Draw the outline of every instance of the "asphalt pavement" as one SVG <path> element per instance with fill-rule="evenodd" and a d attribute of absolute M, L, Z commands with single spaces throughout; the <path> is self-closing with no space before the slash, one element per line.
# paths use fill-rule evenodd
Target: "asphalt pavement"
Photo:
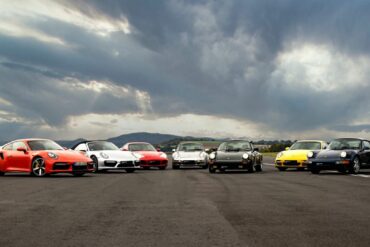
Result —
<path fill-rule="evenodd" d="M 90 174 L 80 178 L 67 175 L 55 175 L 44 178 L 30 177 L 24 174 L 8 174 L 0 178 L 0 246 L 162 246 L 264 246 L 370 246 L 370 172 L 357 176 L 343 175 L 333 172 L 312 175 L 308 172 L 294 171 L 280 172 L 270 165 L 273 160 L 266 158 L 263 173 L 243 173 L 209 174 L 208 170 L 196 169 L 174 170 L 170 168 L 164 171 L 154 170 L 131 173 L 117 172 L 97 174 Z"/>

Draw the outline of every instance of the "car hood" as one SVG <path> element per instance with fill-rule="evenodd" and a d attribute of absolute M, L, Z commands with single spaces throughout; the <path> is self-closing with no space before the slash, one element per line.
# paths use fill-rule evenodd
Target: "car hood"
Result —
<path fill-rule="evenodd" d="M 183 159 L 202 159 L 201 155 L 203 152 L 204 151 L 188 152 L 178 151 L 177 154 L 178 154 L 178 158 Z"/>
<path fill-rule="evenodd" d="M 320 159 L 338 159 L 340 158 L 340 154 L 344 151 L 348 153 L 346 154 L 356 152 L 358 151 L 352 150 L 323 150 L 321 151 L 315 155 L 315 158 Z"/>
<path fill-rule="evenodd" d="M 293 160 L 307 160 L 307 153 L 311 151 L 312 150 L 287 150 L 282 152 L 282 156 L 276 159 Z"/>
<path fill-rule="evenodd" d="M 87 157 L 81 153 L 77 151 L 67 150 L 52 150 L 50 151 L 34 151 L 34 155 L 40 155 L 43 157 L 51 159 L 48 155 L 49 152 L 56 154 L 58 157 L 59 158 L 55 159 L 56 162 L 60 161 L 61 162 L 91 162 L 91 159 Z"/>
<path fill-rule="evenodd" d="M 166 160 L 166 158 L 161 157 L 161 154 L 163 154 L 163 152 L 153 151 L 136 151 L 133 153 L 137 153 L 143 156 L 141 159 L 149 160 L 152 159 L 161 159 Z"/>
<path fill-rule="evenodd" d="M 138 156 L 137 158 L 133 153 L 129 151 L 113 150 L 106 150 L 102 151 L 98 151 L 90 152 L 90 155 L 95 155 L 100 158 L 103 159 L 100 154 L 100 153 L 104 153 L 108 155 L 109 156 L 108 160 L 130 160 L 128 161 L 134 160 L 138 160 Z"/>

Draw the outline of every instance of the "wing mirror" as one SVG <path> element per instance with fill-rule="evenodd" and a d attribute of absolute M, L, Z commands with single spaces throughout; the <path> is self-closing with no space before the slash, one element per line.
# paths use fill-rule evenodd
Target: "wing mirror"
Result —
<path fill-rule="evenodd" d="M 27 149 L 23 147 L 19 147 L 18 146 L 17 151 L 25 153 L 27 153 Z"/>
<path fill-rule="evenodd" d="M 64 150 L 68 150 L 70 148 L 64 147 L 63 148 Z"/>
<path fill-rule="evenodd" d="M 287 152 L 290 148 L 291 147 L 286 147 L 285 149 Z"/>
<path fill-rule="evenodd" d="M 176 149 L 172 149 L 172 152 L 176 152 Z"/>
<path fill-rule="evenodd" d="M 157 152 L 160 152 L 162 150 L 160 148 L 156 148 Z"/>
<path fill-rule="evenodd" d="M 258 152 L 259 152 L 259 148 L 254 148 L 253 151 Z"/>
<path fill-rule="evenodd" d="M 127 148 L 123 148 L 120 150 L 124 151 L 128 151 L 128 149 Z"/>
<path fill-rule="evenodd" d="M 80 152 L 85 153 L 88 151 L 86 150 L 79 150 Z"/>

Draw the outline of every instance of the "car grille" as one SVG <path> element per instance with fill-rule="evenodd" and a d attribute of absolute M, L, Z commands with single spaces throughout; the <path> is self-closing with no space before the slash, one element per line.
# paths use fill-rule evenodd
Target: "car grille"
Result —
<path fill-rule="evenodd" d="M 298 162 L 294 160 L 295 161 L 291 160 L 288 160 L 284 162 L 284 165 L 289 166 L 298 166 Z"/>
<path fill-rule="evenodd" d="M 77 162 L 72 165 L 72 170 L 75 171 L 87 170 L 87 163 L 81 162 Z"/>
<path fill-rule="evenodd" d="M 58 162 L 56 163 L 54 163 L 53 166 L 53 170 L 65 170 L 69 169 L 70 165 L 68 163 Z"/>
<path fill-rule="evenodd" d="M 118 165 L 118 167 L 123 168 L 121 167 L 126 167 L 131 168 L 129 167 L 134 167 L 136 162 L 130 161 L 121 161 Z"/>

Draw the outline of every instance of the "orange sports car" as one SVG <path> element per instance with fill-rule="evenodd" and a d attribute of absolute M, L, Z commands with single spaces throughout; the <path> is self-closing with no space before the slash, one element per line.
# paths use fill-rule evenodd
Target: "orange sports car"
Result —
<path fill-rule="evenodd" d="M 34 176 L 42 177 L 48 174 L 57 173 L 70 173 L 76 176 L 81 176 L 86 173 L 93 171 L 93 163 L 91 159 L 76 151 L 66 150 L 52 140 L 42 139 L 23 139 L 10 142 L 1 147 L 0 152 L 0 175 L 3 175 L 8 172 L 27 172 Z"/>

